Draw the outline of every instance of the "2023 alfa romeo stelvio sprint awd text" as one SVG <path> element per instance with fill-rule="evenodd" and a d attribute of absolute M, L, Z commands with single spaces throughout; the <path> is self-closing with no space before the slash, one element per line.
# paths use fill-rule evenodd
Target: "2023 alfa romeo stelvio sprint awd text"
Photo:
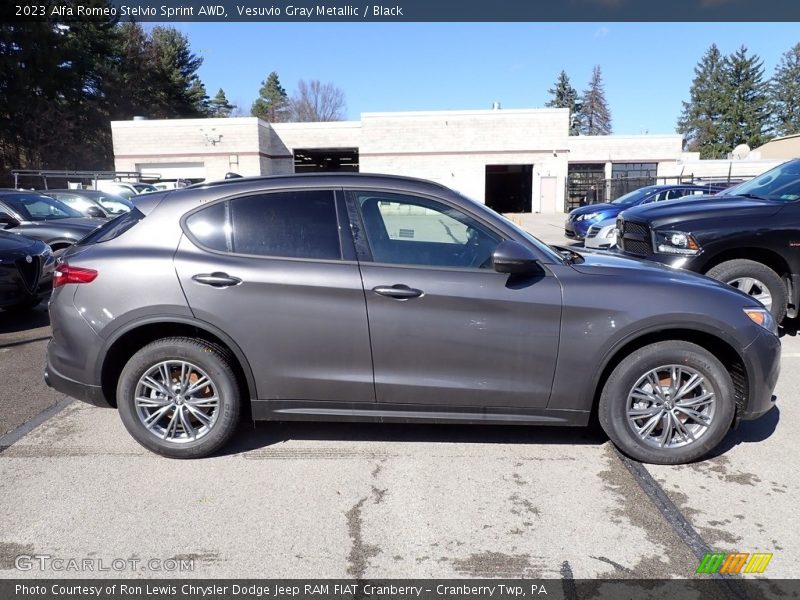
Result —
<path fill-rule="evenodd" d="M 228 180 L 140 197 L 131 211 L 110 221 L 68 250 L 57 267 L 50 307 L 53 334 L 44 378 L 54 388 L 90 403 L 116 407 L 128 432 L 146 448 L 166 456 L 183 458 L 207 456 L 228 442 L 245 407 L 254 419 L 431 422 L 495 424 L 587 425 L 594 412 L 612 441 L 626 454 L 643 461 L 672 464 L 697 459 L 716 447 L 737 420 L 757 418 L 771 408 L 779 369 L 780 343 L 773 317 L 756 299 L 710 278 L 635 259 L 551 248 L 484 206 L 435 183 L 393 176 L 323 174 Z"/>

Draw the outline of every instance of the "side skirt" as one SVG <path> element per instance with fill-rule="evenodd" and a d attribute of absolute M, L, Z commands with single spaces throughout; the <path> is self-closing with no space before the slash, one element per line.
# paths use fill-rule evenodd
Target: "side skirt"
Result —
<path fill-rule="evenodd" d="M 491 407 L 448 407 L 405 404 L 367 403 L 354 403 L 296 400 L 251 400 L 252 418 L 256 420 L 289 421 L 320 421 L 420 423 L 507 424 L 561 426 L 586 426 L 590 415 L 588 411 Z"/>

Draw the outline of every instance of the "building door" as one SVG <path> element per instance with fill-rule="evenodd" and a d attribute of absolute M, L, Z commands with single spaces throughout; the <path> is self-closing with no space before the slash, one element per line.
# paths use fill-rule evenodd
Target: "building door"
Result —
<path fill-rule="evenodd" d="M 553 214 L 557 212 L 556 207 L 556 177 L 551 176 L 540 177 L 540 212 L 546 214 Z"/>
<path fill-rule="evenodd" d="M 532 165 L 487 165 L 485 177 L 485 204 L 499 213 L 522 213 L 531 212 L 532 198 Z"/>

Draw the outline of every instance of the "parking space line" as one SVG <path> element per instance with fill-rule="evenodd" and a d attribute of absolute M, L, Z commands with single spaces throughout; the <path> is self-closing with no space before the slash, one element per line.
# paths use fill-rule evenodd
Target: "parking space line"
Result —
<path fill-rule="evenodd" d="M 1 436 L 0 437 L 0 454 L 34 429 L 48 420 L 60 412 L 75 400 L 65 395 L 60 401 L 42 411 L 33 418 L 14 429 Z"/>
<path fill-rule="evenodd" d="M 793 353 L 783 353 L 781 354 L 781 358 L 800 358 L 800 353 L 796 352 L 791 352 Z"/>
<path fill-rule="evenodd" d="M 699 560 L 712 551 L 700 535 L 642 463 L 634 461 L 624 455 L 615 447 L 615 453 L 657 509 L 679 537 Z M 734 599 L 747 599 L 747 593 L 736 580 L 727 575 L 716 574 L 711 576 L 718 580 L 718 586 L 725 598 Z"/>

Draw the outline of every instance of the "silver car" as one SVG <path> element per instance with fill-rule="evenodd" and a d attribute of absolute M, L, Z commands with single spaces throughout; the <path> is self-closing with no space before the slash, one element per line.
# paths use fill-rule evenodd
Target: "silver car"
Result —
<path fill-rule="evenodd" d="M 604 249 L 609 249 L 616 246 L 617 240 L 616 217 L 597 222 L 588 229 L 584 244 L 585 248 Z"/>
<path fill-rule="evenodd" d="M 58 390 L 98 405 L 116 407 L 127 430 L 143 446 L 169 457 L 200 457 L 216 451 L 233 436 L 240 413 L 248 409 L 254 419 L 425 422 L 583 426 L 596 414 L 609 437 L 625 452 L 639 460 L 671 464 L 694 460 L 716 447 L 737 420 L 755 418 L 773 408 L 781 345 L 770 313 L 751 297 L 709 278 L 631 259 L 548 247 L 490 209 L 440 185 L 401 177 L 348 174 L 325 174 L 230 180 L 139 197 L 133 210 L 109 222 L 67 251 L 56 270 L 50 312 L 53 327 L 44 379 Z"/>

